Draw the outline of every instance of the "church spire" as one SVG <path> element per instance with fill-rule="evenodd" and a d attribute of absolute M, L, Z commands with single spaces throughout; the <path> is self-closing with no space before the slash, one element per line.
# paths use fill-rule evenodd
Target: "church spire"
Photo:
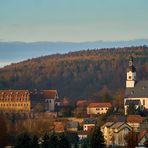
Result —
<path fill-rule="evenodd" d="M 129 61 L 129 66 L 133 66 L 133 57 L 131 55 Z"/>
<path fill-rule="evenodd" d="M 136 82 L 136 69 L 134 65 L 133 64 L 133 58 L 134 57 L 130 56 L 129 63 L 129 65 L 127 69 L 127 75 L 126 86 L 127 88 L 134 87 Z"/>

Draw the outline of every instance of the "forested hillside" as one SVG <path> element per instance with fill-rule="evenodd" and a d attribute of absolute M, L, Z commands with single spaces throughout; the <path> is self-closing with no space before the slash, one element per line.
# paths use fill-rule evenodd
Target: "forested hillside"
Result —
<path fill-rule="evenodd" d="M 4 68 L 0 69 L 0 89 L 56 89 L 59 91 L 60 97 L 68 97 L 73 99 L 84 98 L 97 98 L 102 91 L 107 91 L 113 94 L 116 91 L 125 87 L 126 71 L 128 64 L 128 59 L 131 54 L 134 58 L 134 62 L 137 69 L 137 79 L 141 80 L 142 79 L 148 79 L 148 47 L 144 46 L 139 47 L 121 48 L 87 50 L 65 54 L 59 54 L 42 57 L 25 61 L 17 64 L 13 64 Z"/>

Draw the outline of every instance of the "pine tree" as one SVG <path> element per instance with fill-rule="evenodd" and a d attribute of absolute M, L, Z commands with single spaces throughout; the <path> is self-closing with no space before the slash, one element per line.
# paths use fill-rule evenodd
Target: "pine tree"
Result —
<path fill-rule="evenodd" d="M 57 148 L 58 143 L 58 139 L 56 134 L 54 133 L 53 132 L 50 136 L 49 141 L 49 147 L 52 148 Z"/>
<path fill-rule="evenodd" d="M 17 137 L 17 140 L 15 148 L 31 148 L 31 139 L 29 135 L 27 134 L 29 133 L 24 133 L 20 135 Z"/>
<path fill-rule="evenodd" d="M 70 148 L 70 147 L 67 137 L 63 134 L 62 134 L 58 136 L 58 140 L 59 138 L 58 143 L 58 148 Z"/>
<path fill-rule="evenodd" d="M 49 137 L 48 133 L 45 133 L 43 137 L 43 139 L 42 148 L 49 148 Z"/>
<path fill-rule="evenodd" d="M 95 127 L 92 131 L 90 135 L 90 147 L 93 148 L 104 148 L 105 144 L 104 145 L 105 140 L 104 142 L 104 137 L 100 129 L 100 127 Z"/>
<path fill-rule="evenodd" d="M 39 148 L 38 139 L 39 138 L 35 135 L 34 135 L 31 142 L 31 147 L 34 148 Z"/>

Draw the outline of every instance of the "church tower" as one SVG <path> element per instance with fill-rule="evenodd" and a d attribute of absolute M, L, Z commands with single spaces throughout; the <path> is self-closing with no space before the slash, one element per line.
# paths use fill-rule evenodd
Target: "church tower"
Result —
<path fill-rule="evenodd" d="M 136 69 L 133 64 L 133 57 L 131 56 L 129 60 L 129 65 L 127 69 L 127 75 L 126 84 L 126 88 L 133 88 L 135 86 L 136 80 Z"/>

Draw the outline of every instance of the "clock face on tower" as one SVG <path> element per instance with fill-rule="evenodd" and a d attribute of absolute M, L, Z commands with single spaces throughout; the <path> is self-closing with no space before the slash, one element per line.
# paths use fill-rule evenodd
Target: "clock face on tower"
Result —
<path fill-rule="evenodd" d="M 129 79 L 131 79 L 131 76 L 129 76 Z"/>

